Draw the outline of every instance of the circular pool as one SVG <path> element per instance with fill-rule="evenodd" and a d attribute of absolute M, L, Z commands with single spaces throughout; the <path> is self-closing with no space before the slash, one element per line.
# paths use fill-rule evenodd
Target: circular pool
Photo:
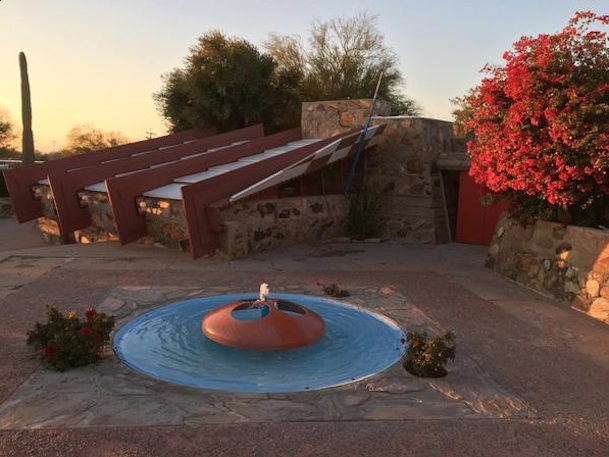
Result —
<path fill-rule="evenodd" d="M 399 360 L 404 350 L 402 330 L 392 320 L 359 307 L 330 299 L 306 295 L 274 294 L 270 298 L 288 300 L 302 305 L 319 314 L 325 321 L 326 333 L 319 341 L 309 346 L 287 350 L 264 351 L 241 349 L 216 343 L 201 333 L 201 321 L 209 311 L 232 301 L 251 299 L 251 293 L 198 298 L 174 303 L 151 310 L 130 320 L 117 331 L 113 339 L 114 352 L 121 361 L 138 372 L 174 384 L 206 389 L 236 392 L 274 393 L 306 391 L 334 387 L 361 380 L 387 369 Z"/>

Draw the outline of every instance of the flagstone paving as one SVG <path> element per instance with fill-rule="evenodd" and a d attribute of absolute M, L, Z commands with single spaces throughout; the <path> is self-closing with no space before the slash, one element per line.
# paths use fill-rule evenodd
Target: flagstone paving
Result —
<path fill-rule="evenodd" d="M 134 372 L 120 363 L 113 354 L 108 353 L 101 364 L 60 373 L 38 368 L 0 408 L 0 429 L 56 428 L 102 426 L 148 426 L 272 421 L 328 421 L 436 419 L 533 418 L 536 413 L 521 400 L 501 387 L 464 353 L 459 356 L 457 363 L 450 367 L 451 375 L 444 379 L 426 380 L 411 376 L 398 364 L 387 371 L 360 382 L 337 388 L 293 394 L 241 394 L 185 388 L 149 378 Z M 132 287 L 117 287 L 97 308 L 118 318 L 118 326 L 138 314 L 164 303 L 207 295 L 221 295 L 224 291 L 213 288 Z M 401 296 L 387 287 L 382 291 L 370 288 L 351 290 L 350 302 L 390 317 L 402 326 L 431 329 L 434 325 Z M 288 293 L 315 293 L 315 290 L 297 290 L 293 286 Z"/>
<path fill-rule="evenodd" d="M 487 456 L 606 456 L 609 448 L 609 351 L 609 328 L 569 308 L 520 287 L 484 268 L 485 249 L 455 244 L 436 246 L 389 243 L 330 244 L 297 247 L 253 256 L 242 261 L 190 260 L 187 254 L 140 246 L 45 246 L 27 232 L 27 242 L 15 235 L 13 221 L 0 219 L 0 268 L 2 273 L 0 303 L 0 456 L 283 456 Z M 419 379 L 405 372 L 399 364 L 371 378 L 338 388 L 291 394 L 238 394 L 183 387 L 146 377 L 123 366 L 109 350 L 101 363 L 62 373 L 45 370 L 32 357 L 31 348 L 25 345 L 25 332 L 38 320 L 43 319 L 46 304 L 80 312 L 94 305 L 117 316 L 118 325 L 151 307 L 191 297 L 256 291 L 260 282 L 269 282 L 274 290 L 291 293 L 322 294 L 316 282 L 339 283 L 353 294 L 348 300 L 394 319 L 405 329 L 421 326 L 433 330 L 452 330 L 457 336 L 457 357 L 445 379 Z"/>

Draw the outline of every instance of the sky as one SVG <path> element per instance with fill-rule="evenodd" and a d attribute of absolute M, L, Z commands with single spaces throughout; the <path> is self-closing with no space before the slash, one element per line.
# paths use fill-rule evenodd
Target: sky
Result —
<path fill-rule="evenodd" d="M 377 16 L 377 26 L 384 39 L 384 44 L 396 54 L 405 83 L 403 92 L 418 103 L 425 117 L 452 120 L 450 99 L 463 95 L 481 81 L 484 64 L 502 64 L 502 56 L 520 37 L 561 31 L 576 11 L 590 10 L 600 14 L 609 14 L 609 2 L 605 0 L 425 0 L 310 0 L 304 1 L 270 0 L 0 0 L 0 106 L 18 130 L 21 124 L 20 78 L 18 56 L 23 50 L 27 57 L 32 100 L 33 126 L 36 150 L 50 153 L 65 147 L 68 132 L 75 126 L 87 124 L 104 131 L 120 132 L 132 141 L 167 134 L 167 126 L 157 110 L 152 96 L 162 88 L 162 76 L 183 64 L 186 56 L 199 37 L 211 30 L 218 30 L 230 37 L 244 38 L 261 49 L 270 34 L 297 35 L 306 42 L 313 22 L 365 13 Z"/>

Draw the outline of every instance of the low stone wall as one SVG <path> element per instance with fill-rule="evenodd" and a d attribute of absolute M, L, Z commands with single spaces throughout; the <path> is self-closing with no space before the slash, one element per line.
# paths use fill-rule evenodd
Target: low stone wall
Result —
<path fill-rule="evenodd" d="M 224 229 L 220 236 L 220 247 L 217 255 L 230 259 L 243 258 L 251 254 L 289 245 L 319 241 L 345 236 L 348 213 L 348 201 L 343 195 L 330 195 L 245 201 L 231 205 L 221 210 L 220 219 Z M 188 230 L 183 206 L 181 201 L 145 198 L 140 201 L 140 208 L 146 215 L 148 236 L 140 242 L 159 244 L 172 249 L 189 250 Z"/>
<path fill-rule="evenodd" d="M 58 220 L 53 197 L 50 187 L 46 185 L 39 184 L 32 187 L 34 198 L 40 200 L 43 216 L 37 218 L 37 227 L 40 232 L 45 243 L 56 245 L 74 241 L 73 237 L 69 237 L 69 239 L 65 239 L 61 236 L 61 232 L 59 227 Z"/>
<path fill-rule="evenodd" d="M 220 238 L 221 244 L 218 255 L 227 258 L 243 258 L 250 254 L 288 245 L 326 240 L 345 236 L 348 213 L 348 199 L 341 195 L 329 195 L 248 201 L 241 202 L 223 209 L 219 215 L 225 229 Z M 140 213 L 145 216 L 148 234 L 137 242 L 186 251 L 190 250 L 188 230 L 182 201 L 141 198 L 139 202 Z M 107 194 L 99 192 L 80 191 L 79 195 L 81 205 L 87 208 L 91 217 L 91 225 L 70 235 L 69 242 L 89 243 L 118 240 L 117 228 Z M 48 244 L 61 244 L 67 241 L 61 238 L 51 192 L 48 186 L 41 185 L 36 187 L 36 195 L 41 201 L 45 216 L 38 218 L 38 227 Z"/>
<path fill-rule="evenodd" d="M 231 258 L 244 258 L 250 254 L 298 243 L 307 243 L 345 236 L 348 213 L 348 199 L 341 195 L 329 195 L 248 201 L 235 204 L 222 210 L 221 219 L 226 229 L 221 235 L 221 252 Z"/>
<path fill-rule="evenodd" d="M 110 204 L 108 194 L 100 192 L 80 191 L 79 196 L 81 206 L 87 207 L 91 220 L 91 225 L 84 229 L 75 231 L 74 235 L 77 242 L 84 243 L 88 243 L 110 241 L 118 241 L 118 231 L 116 225 L 112 208 Z"/>
<path fill-rule="evenodd" d="M 190 250 L 190 244 L 184 207 L 182 201 L 170 200 L 165 200 L 145 197 L 141 199 L 139 203 L 140 212 L 145 213 L 148 236 L 139 241 L 149 244 L 157 244 L 172 249 L 177 249 L 182 251 L 186 251 Z"/>
<path fill-rule="evenodd" d="M 489 266 L 499 273 L 543 294 L 548 295 L 585 312 L 596 319 L 609 324 L 609 231 L 540 221 L 530 225 L 522 226 L 504 215 L 499 221 L 489 249 Z"/>
<path fill-rule="evenodd" d="M 141 214 L 145 217 L 148 235 L 139 239 L 139 243 L 159 246 L 186 251 L 190 250 L 187 225 L 182 201 L 157 199 L 144 197 L 139 199 L 138 206 Z M 79 194 L 81 205 L 87 207 L 91 218 L 91 226 L 75 232 L 76 241 L 82 243 L 118 240 L 118 233 L 112 210 L 107 193 L 82 191 Z"/>

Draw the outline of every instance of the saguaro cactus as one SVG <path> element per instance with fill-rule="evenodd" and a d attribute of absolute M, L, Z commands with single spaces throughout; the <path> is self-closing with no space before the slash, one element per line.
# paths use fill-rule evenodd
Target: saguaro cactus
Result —
<path fill-rule="evenodd" d="M 23 164 L 30 164 L 35 162 L 35 155 L 34 142 L 32 128 L 32 114 L 30 88 L 28 74 L 26 57 L 24 53 L 20 51 L 19 58 L 21 81 L 22 118 L 23 129 L 22 142 L 22 160 Z"/>

